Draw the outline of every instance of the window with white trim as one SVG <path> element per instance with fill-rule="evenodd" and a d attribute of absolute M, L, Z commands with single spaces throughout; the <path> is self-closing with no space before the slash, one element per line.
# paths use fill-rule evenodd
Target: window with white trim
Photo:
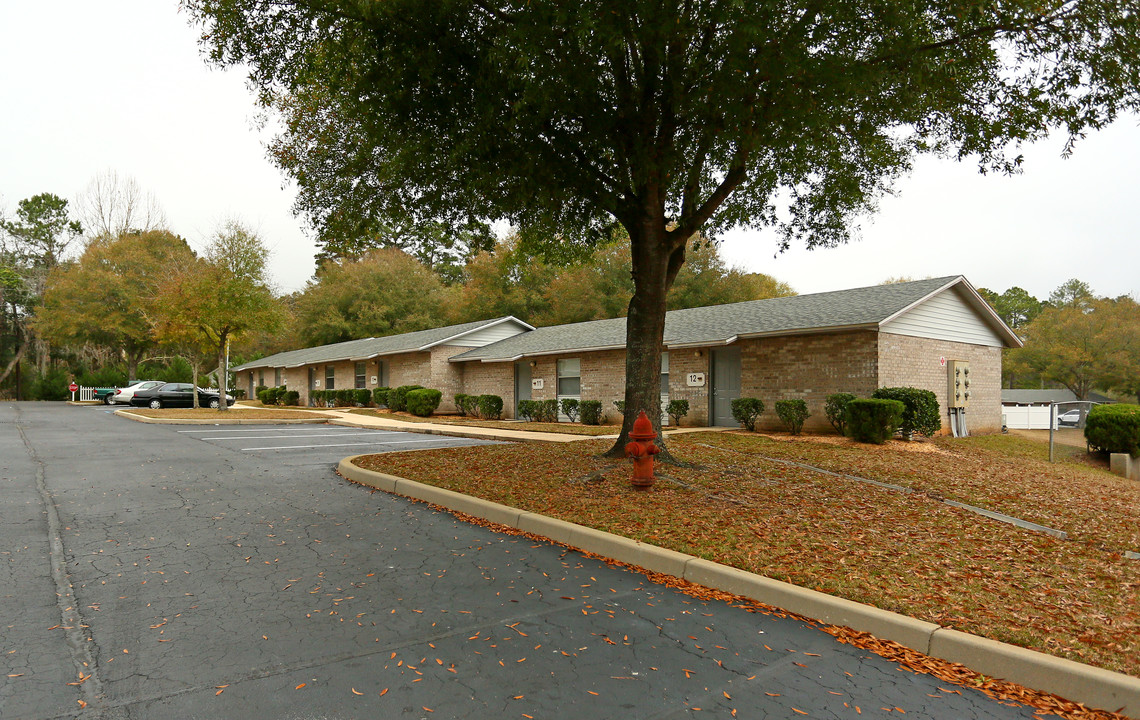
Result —
<path fill-rule="evenodd" d="M 325 365 L 325 383 L 326 381 L 325 389 L 330 390 L 335 389 L 335 365 Z"/>
<path fill-rule="evenodd" d="M 366 383 L 367 379 L 366 374 L 366 362 L 355 362 L 355 383 L 354 387 L 357 389 L 362 389 L 366 388 Z"/>
<path fill-rule="evenodd" d="M 558 359 L 557 364 L 557 395 L 561 397 L 579 397 L 581 388 L 580 358 L 570 358 L 568 359 Z"/>

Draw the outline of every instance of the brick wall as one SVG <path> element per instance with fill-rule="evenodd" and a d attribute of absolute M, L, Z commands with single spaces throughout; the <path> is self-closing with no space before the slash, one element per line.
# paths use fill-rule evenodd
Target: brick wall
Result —
<path fill-rule="evenodd" d="M 948 369 L 940 365 L 940 357 L 949 360 L 965 360 L 970 362 L 971 394 L 970 404 L 966 412 L 968 429 L 972 433 L 1000 432 L 1001 425 L 1001 348 L 885 333 L 879 336 L 879 387 L 911 386 L 933 391 L 938 399 L 942 414 L 943 432 L 950 432 L 947 398 L 949 384 Z"/>
<path fill-rule="evenodd" d="M 470 347 L 448 346 L 438 346 L 430 349 L 430 381 L 422 384 L 426 387 L 440 390 L 442 394 L 441 403 L 439 407 L 440 411 L 454 412 L 456 408 L 454 401 L 455 394 L 465 392 L 465 384 L 464 371 L 462 365 L 458 363 L 450 363 L 448 358 L 470 350 Z"/>
<path fill-rule="evenodd" d="M 785 429 L 775 412 L 775 401 L 783 399 L 804 399 L 810 415 L 803 428 L 809 431 L 833 431 L 826 418 L 824 407 L 827 395 L 838 392 L 848 392 L 864 397 L 869 396 L 878 386 L 876 382 L 878 351 L 875 331 L 858 331 L 857 332 L 765 338 L 741 341 L 741 393 L 743 397 L 757 397 L 765 403 L 765 409 L 757 424 L 758 429 L 779 430 Z"/>
<path fill-rule="evenodd" d="M 384 360 L 388 363 L 388 386 L 393 388 L 408 385 L 420 385 L 424 387 L 431 387 L 431 357 L 429 353 L 423 352 L 417 352 L 385 356 Z"/>
<path fill-rule="evenodd" d="M 471 395 L 491 394 L 503 397 L 503 415 L 506 419 L 515 417 L 517 404 L 514 391 L 514 362 L 483 363 L 479 362 L 464 362 L 451 364 L 458 365 L 462 373 L 464 393 Z"/>
<path fill-rule="evenodd" d="M 670 382 L 669 395 L 670 399 L 686 399 L 689 403 L 689 414 L 681 421 L 681 426 L 692 426 L 701 427 L 709 425 L 709 400 L 710 384 L 709 361 L 710 354 L 708 349 L 669 350 Z M 705 377 L 705 385 L 700 387 L 688 387 L 686 379 L 689 373 L 703 373 Z"/>

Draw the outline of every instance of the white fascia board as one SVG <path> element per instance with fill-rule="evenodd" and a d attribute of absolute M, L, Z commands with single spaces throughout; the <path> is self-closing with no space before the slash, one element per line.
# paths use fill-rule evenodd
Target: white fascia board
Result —
<path fill-rule="evenodd" d="M 821 334 L 832 334 L 851 331 L 862 330 L 879 329 L 879 323 L 866 323 L 838 326 L 831 326 L 785 330 L 740 334 L 739 339 L 755 339 L 769 337 L 795 336 Z"/>
<path fill-rule="evenodd" d="M 444 345 L 451 341 L 458 339 L 473 333 L 482 331 L 489 328 L 511 321 L 518 323 L 531 331 L 536 328 L 512 316 L 507 316 L 497 320 L 491 321 L 469 330 L 420 347 L 418 350 L 422 351 L 426 351 L 436 346 Z"/>
<path fill-rule="evenodd" d="M 668 350 L 726 346 L 736 342 L 741 336 L 735 335 L 725 339 L 713 341 L 703 341 L 687 343 L 663 343 L 663 347 Z"/>
<path fill-rule="evenodd" d="M 545 351 L 523 353 L 513 356 L 505 357 L 483 358 L 479 360 L 482 362 L 488 363 L 501 362 L 510 362 L 529 357 L 534 357 L 594 352 L 613 350 L 625 349 L 626 345 L 615 345 L 591 347 L 577 347 Z M 461 360 L 461 362 L 467 362 L 471 360 Z"/>

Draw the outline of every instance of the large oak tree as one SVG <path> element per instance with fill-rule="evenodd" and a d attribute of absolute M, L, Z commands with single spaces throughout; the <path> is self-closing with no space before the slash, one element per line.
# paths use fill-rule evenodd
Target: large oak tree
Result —
<path fill-rule="evenodd" d="M 215 62 L 246 65 L 265 105 L 281 108 L 285 125 L 275 156 L 300 187 L 303 206 L 333 209 L 370 202 L 374 212 L 401 211 L 434 218 L 497 217 L 566 245 L 588 245 L 620 222 L 630 237 L 635 290 L 627 314 L 626 407 L 656 413 L 666 295 L 685 258 L 687 237 L 732 226 L 777 227 L 785 244 L 830 245 L 848 240 L 852 220 L 874 204 L 917 153 L 936 152 L 977 160 L 984 170 L 1013 171 L 1021 164 L 1016 147 L 1059 127 L 1073 139 L 1136 106 L 1140 75 L 1140 17 L 1133 0 L 834 0 L 823 2 L 660 0 L 552 2 L 547 0 L 184 0 Z M 617 450 L 633 421 L 629 412 Z"/>

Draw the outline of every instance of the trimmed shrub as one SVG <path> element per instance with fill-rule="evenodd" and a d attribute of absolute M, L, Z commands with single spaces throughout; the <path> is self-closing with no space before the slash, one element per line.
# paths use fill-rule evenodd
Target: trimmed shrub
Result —
<path fill-rule="evenodd" d="M 883 444 L 897 432 L 906 409 L 905 404 L 899 400 L 889 399 L 857 399 L 847 402 L 846 421 L 848 435 L 857 441 L 878 444 Z"/>
<path fill-rule="evenodd" d="M 457 393 L 454 397 L 454 403 L 457 411 L 461 417 L 465 417 L 468 415 L 467 402 L 470 397 L 470 395 L 463 393 Z"/>
<path fill-rule="evenodd" d="M 355 403 L 355 389 L 340 389 L 335 391 L 335 395 L 336 405 L 339 407 L 352 407 Z"/>
<path fill-rule="evenodd" d="M 775 404 L 775 410 L 778 417 L 788 428 L 792 435 L 796 435 L 800 434 L 804 422 L 810 415 L 806 403 L 803 399 L 787 399 L 785 400 L 777 400 Z"/>
<path fill-rule="evenodd" d="M 477 395 L 477 412 L 479 417 L 483 419 L 497 420 L 501 418 L 503 406 L 503 400 L 501 396 L 490 394 Z"/>
<path fill-rule="evenodd" d="M 463 416 L 478 417 L 479 413 L 479 405 L 478 407 L 479 395 L 461 394 L 456 396 L 456 404 Z"/>
<path fill-rule="evenodd" d="M 294 406 L 298 405 L 300 394 L 298 391 L 291 390 L 287 390 L 279 395 L 279 402 L 284 405 L 289 406 Z"/>
<path fill-rule="evenodd" d="M 388 396 L 390 389 L 387 387 L 378 387 L 373 389 L 372 394 L 372 401 L 379 407 L 387 407 L 388 401 Z"/>
<path fill-rule="evenodd" d="M 754 431 L 756 421 L 759 415 L 763 413 L 765 406 L 763 402 L 757 398 L 739 398 L 731 400 L 731 410 L 733 418 L 745 429 L 749 431 Z"/>
<path fill-rule="evenodd" d="M 393 411 L 398 412 L 406 410 L 406 394 L 412 390 L 423 389 L 420 385 L 406 385 L 404 386 L 399 386 L 389 391 L 388 398 L 388 407 Z"/>
<path fill-rule="evenodd" d="M 309 390 L 309 401 L 311 406 L 318 407 L 324 404 L 324 390 Z"/>
<path fill-rule="evenodd" d="M 441 391 L 427 388 L 408 391 L 406 398 L 406 405 L 408 412 L 414 415 L 422 417 L 430 417 L 438 407 L 441 401 L 442 395 Z"/>
<path fill-rule="evenodd" d="M 1094 405 L 1087 416 L 1084 434 L 1089 445 L 1109 453 L 1127 453 L 1135 458 L 1140 456 L 1140 405 L 1129 404 Z"/>
<path fill-rule="evenodd" d="M 871 396 L 875 399 L 893 399 L 904 403 L 905 409 L 899 430 L 908 438 L 915 432 L 930 438 L 941 429 L 940 407 L 934 392 L 912 387 L 879 388 Z"/>
<path fill-rule="evenodd" d="M 835 393 L 827 396 L 825 403 L 825 413 L 829 422 L 838 433 L 842 435 L 846 435 L 846 408 L 850 401 L 856 399 L 856 395 L 849 393 Z"/>
<path fill-rule="evenodd" d="M 259 385 L 255 387 L 254 396 L 260 401 L 264 402 L 262 395 L 264 391 L 268 389 L 268 387 L 263 385 Z"/>
<path fill-rule="evenodd" d="M 535 420 L 539 422 L 555 423 L 558 422 L 558 413 L 559 401 L 556 399 L 548 399 L 550 400 L 538 401 L 535 416 Z"/>
<path fill-rule="evenodd" d="M 533 420 L 537 412 L 537 405 L 536 401 L 530 400 L 519 400 L 517 407 L 516 418 L 529 422 Z"/>
<path fill-rule="evenodd" d="M 682 418 L 684 418 L 689 413 L 689 403 L 687 399 L 676 399 L 669 401 L 666 407 L 666 412 L 672 419 L 674 425 L 679 425 Z"/>
<path fill-rule="evenodd" d="M 584 425 L 600 425 L 602 418 L 602 405 L 601 401 L 591 400 L 580 400 L 579 406 L 581 421 Z"/>
<path fill-rule="evenodd" d="M 580 406 L 580 401 L 572 398 L 565 398 L 560 401 L 561 413 L 569 418 L 570 422 L 577 422 Z"/>
<path fill-rule="evenodd" d="M 367 407 L 372 399 L 372 392 L 367 389 L 353 389 L 354 403 L 363 407 Z"/>

